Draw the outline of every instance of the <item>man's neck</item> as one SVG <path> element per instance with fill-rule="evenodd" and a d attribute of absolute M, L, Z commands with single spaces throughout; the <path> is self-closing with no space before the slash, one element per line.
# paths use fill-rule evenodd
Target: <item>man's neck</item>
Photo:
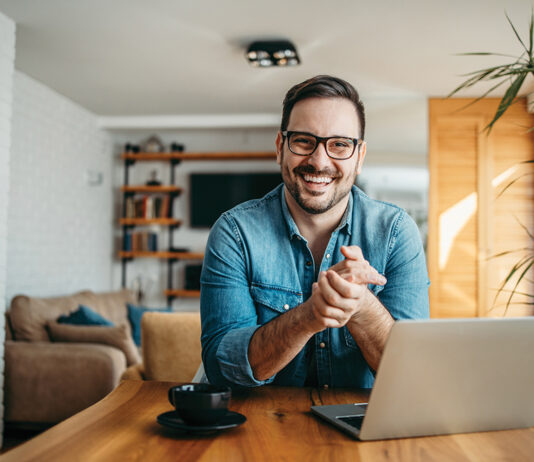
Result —
<path fill-rule="evenodd" d="M 345 212 L 349 199 L 349 194 L 337 204 L 326 212 L 317 214 L 312 214 L 303 210 L 285 187 L 285 199 L 291 215 L 301 234 L 308 242 L 310 247 L 315 247 L 314 243 L 317 240 L 323 241 L 326 237 L 326 244 L 331 234 L 339 224 Z"/>

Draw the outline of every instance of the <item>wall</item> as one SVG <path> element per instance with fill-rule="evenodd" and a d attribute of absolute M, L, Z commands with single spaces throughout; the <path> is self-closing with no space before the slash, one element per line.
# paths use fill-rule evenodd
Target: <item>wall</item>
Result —
<path fill-rule="evenodd" d="M 4 313 L 6 308 L 6 303 L 7 255 L 7 218 L 9 199 L 10 155 L 12 100 L 13 79 L 15 52 L 15 25 L 11 20 L 0 13 L 0 446 L 3 433 L 3 392 L 5 321 Z"/>
<path fill-rule="evenodd" d="M 14 85 L 10 179 L 10 203 L 8 217 L 8 241 L 7 260 L 9 271 L 7 277 L 6 297 L 8 301 L 18 293 L 39 296 L 61 295 L 84 289 L 99 291 L 107 290 L 111 287 L 112 209 L 112 165 L 110 135 L 99 129 L 94 115 L 38 82 L 19 72 L 15 72 Z M 96 184 L 90 185 L 89 177 L 96 177 Z M 98 185 L 99 174 L 102 180 Z"/>

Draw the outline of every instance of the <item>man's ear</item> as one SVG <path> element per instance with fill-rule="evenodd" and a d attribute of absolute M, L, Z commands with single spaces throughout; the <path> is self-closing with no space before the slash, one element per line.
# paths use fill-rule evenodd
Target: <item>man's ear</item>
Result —
<path fill-rule="evenodd" d="M 284 142 L 284 138 L 281 132 L 279 130 L 278 132 L 275 143 L 276 143 L 276 150 L 277 162 L 280 166 L 281 165 L 283 146 Z"/>
<path fill-rule="evenodd" d="M 366 153 L 366 143 L 365 141 L 360 144 L 357 154 L 358 158 L 356 168 L 356 172 L 358 175 L 361 174 L 362 168 L 364 161 Z"/>

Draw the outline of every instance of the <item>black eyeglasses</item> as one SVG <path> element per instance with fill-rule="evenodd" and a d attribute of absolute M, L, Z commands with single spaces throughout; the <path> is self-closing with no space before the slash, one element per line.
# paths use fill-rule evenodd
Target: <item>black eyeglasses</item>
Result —
<path fill-rule="evenodd" d="M 363 140 L 355 138 L 343 137 L 333 136 L 335 137 L 319 137 L 306 132 L 284 131 L 281 134 L 288 139 L 288 146 L 290 151 L 294 154 L 304 156 L 309 156 L 314 153 L 320 143 L 324 145 L 327 155 L 332 158 L 338 160 L 345 160 L 351 157 L 354 153 L 357 146 L 361 145 Z"/>

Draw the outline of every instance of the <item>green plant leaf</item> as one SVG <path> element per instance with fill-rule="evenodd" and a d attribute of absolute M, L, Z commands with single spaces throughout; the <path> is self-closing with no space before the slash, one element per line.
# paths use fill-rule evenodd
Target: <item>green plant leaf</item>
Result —
<path fill-rule="evenodd" d="M 519 41 L 527 53 L 530 54 L 529 50 L 525 45 L 522 40 L 515 27 L 509 17 L 507 13 L 505 11 L 505 15 L 516 36 Z"/>
<path fill-rule="evenodd" d="M 489 134 L 493 126 L 497 121 L 504 113 L 510 106 L 513 102 L 516 96 L 526 77 L 527 73 L 524 73 L 517 76 L 506 92 L 501 101 L 498 108 L 496 113 L 493 119 L 486 128 Z"/>
<path fill-rule="evenodd" d="M 534 175 L 534 172 L 527 172 L 514 179 L 503 188 L 503 190 L 495 197 L 498 198 L 515 183 L 522 178 L 526 176 Z"/>
<path fill-rule="evenodd" d="M 495 56 L 510 57 L 515 59 L 518 58 L 514 55 L 500 53 L 488 52 L 468 52 L 464 53 L 457 53 L 456 56 Z"/>
<path fill-rule="evenodd" d="M 530 298 L 534 298 L 534 294 L 530 294 L 528 293 L 515 291 L 514 293 L 518 295 L 526 296 L 526 297 Z M 508 293 L 512 292 L 511 290 L 507 290 L 503 289 L 502 292 L 504 293 Z M 525 278 L 524 278 L 525 280 L 527 279 Z"/>
<path fill-rule="evenodd" d="M 533 251 L 534 253 L 534 248 L 526 247 L 525 248 L 521 248 L 507 251 L 502 252 L 498 254 L 493 255 L 487 258 L 488 260 L 490 259 L 497 258 L 502 256 L 507 255 L 514 253 L 528 251 Z"/>
<path fill-rule="evenodd" d="M 531 13 L 530 25 L 529 30 L 529 54 L 530 60 L 532 60 L 533 46 L 534 26 L 534 8 L 532 8 Z"/>
<path fill-rule="evenodd" d="M 492 72 L 503 66 L 499 66 L 487 69 L 479 71 L 477 71 L 477 75 L 470 78 L 465 81 L 452 91 L 447 97 L 448 98 L 452 97 L 455 94 L 462 90 L 462 89 L 470 87 L 482 80 Z"/>
<path fill-rule="evenodd" d="M 509 297 L 507 303 L 505 311 L 505 315 L 506 315 L 510 303 L 515 293 L 518 286 L 521 282 L 526 274 L 529 270 L 534 264 L 534 255 L 530 256 L 530 261 L 526 266 L 524 270 L 518 278 L 515 285 L 512 290 L 512 292 Z"/>
<path fill-rule="evenodd" d="M 523 223 L 514 215 L 514 217 L 519 225 L 520 225 L 530 238 L 530 239 L 534 241 L 534 237 L 533 235 Z"/>
<path fill-rule="evenodd" d="M 467 108 L 476 103 L 482 99 L 487 95 L 496 89 L 504 83 L 507 81 L 503 80 L 497 84 L 492 87 L 481 96 L 477 98 L 463 106 L 458 109 L 459 110 L 454 111 L 454 113 L 459 112 Z"/>
<path fill-rule="evenodd" d="M 534 257 L 529 255 L 525 257 L 524 257 L 518 262 L 516 263 L 502 282 L 496 294 L 493 302 L 492 305 L 495 305 L 497 299 L 504 288 L 508 282 L 509 281 L 510 281 L 513 276 L 523 265 L 528 264 L 529 260 L 533 259 Z"/>

